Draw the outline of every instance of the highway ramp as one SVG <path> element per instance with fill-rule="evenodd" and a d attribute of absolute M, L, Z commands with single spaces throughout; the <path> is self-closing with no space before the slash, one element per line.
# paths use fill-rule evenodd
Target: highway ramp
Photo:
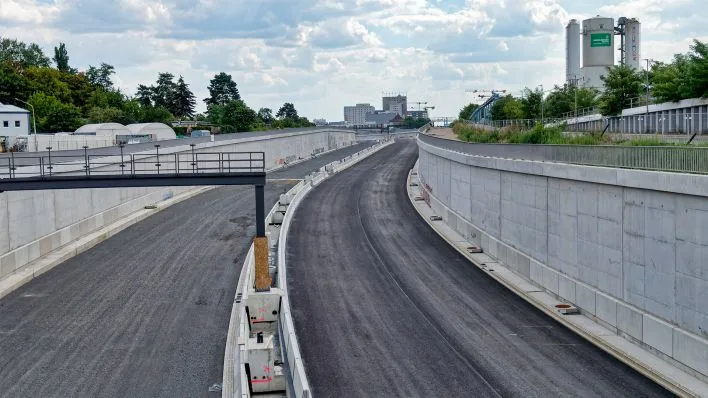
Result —
<path fill-rule="evenodd" d="M 252 187 L 222 187 L 207 192 L 170 207 L 127 229 L 89 250 L 71 259 L 0 300 L 0 397 L 186 397 L 219 396 L 219 392 L 209 393 L 209 388 L 221 382 L 225 346 L 231 309 L 241 267 L 255 230 L 255 199 Z M 270 174 L 268 178 L 279 179 L 301 178 L 328 163 L 358 151 L 371 144 L 358 144 Z M 270 208 L 293 183 L 269 183 L 266 187 L 266 208 Z"/>
<path fill-rule="evenodd" d="M 406 195 L 406 178 L 417 157 L 416 141 L 404 140 L 384 149 L 315 188 L 296 211 L 288 239 L 288 285 L 296 330 L 314 397 L 630 397 L 668 396 L 668 392 L 584 340 L 533 307 L 471 264 L 433 231 L 417 214 Z"/>

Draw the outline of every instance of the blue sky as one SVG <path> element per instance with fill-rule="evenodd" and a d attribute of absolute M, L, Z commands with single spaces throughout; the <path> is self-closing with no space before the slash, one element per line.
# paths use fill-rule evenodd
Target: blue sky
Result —
<path fill-rule="evenodd" d="M 692 37 L 708 41 L 708 13 L 700 12 L 705 6 L 702 0 L 269 0 L 255 1 L 233 0 L 0 0 L 0 35 L 39 43 L 49 53 L 58 42 L 66 42 L 73 66 L 83 69 L 104 61 L 117 67 L 116 84 L 132 95 L 139 83 L 152 83 L 159 72 L 168 71 L 185 77 L 199 99 L 206 98 L 208 80 L 221 70 L 233 75 L 246 102 L 255 109 L 264 106 L 276 108 L 285 101 L 294 102 L 300 113 L 312 118 L 343 119 L 342 106 L 367 101 L 380 108 L 381 92 L 407 92 L 410 101 L 426 101 L 435 107 L 434 116 L 452 116 L 466 103 L 476 100 L 465 89 L 506 89 L 512 91 L 541 84 L 547 87 L 562 83 L 564 71 L 564 27 L 570 18 L 581 19 L 596 15 L 637 17 L 643 24 L 643 57 L 669 61 L 674 53 L 687 51 Z"/>

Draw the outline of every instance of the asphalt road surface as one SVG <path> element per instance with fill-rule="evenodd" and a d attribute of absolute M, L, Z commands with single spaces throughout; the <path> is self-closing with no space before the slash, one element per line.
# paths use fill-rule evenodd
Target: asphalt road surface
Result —
<path fill-rule="evenodd" d="M 667 396 L 668 392 L 590 344 L 539 311 L 476 268 L 442 239 L 419 217 L 406 195 L 406 177 L 417 156 L 416 142 L 405 140 L 385 149 L 322 184 L 309 194 L 296 213 L 288 238 L 288 282 L 296 330 L 314 397 L 632 397 Z"/>
<path fill-rule="evenodd" d="M 0 300 L 0 397 L 186 397 L 219 396 L 219 392 L 209 393 L 210 387 L 221 382 L 224 352 L 231 309 L 242 263 L 255 231 L 255 209 L 253 187 L 224 187 L 209 191 L 168 208 L 129 228 L 89 250 L 71 259 Z M 325 164 L 349 155 L 370 144 L 362 144 L 325 155 L 271 174 L 269 178 L 283 179 L 300 178 Z M 266 187 L 266 205 L 268 210 L 291 184 L 269 183 Z"/>

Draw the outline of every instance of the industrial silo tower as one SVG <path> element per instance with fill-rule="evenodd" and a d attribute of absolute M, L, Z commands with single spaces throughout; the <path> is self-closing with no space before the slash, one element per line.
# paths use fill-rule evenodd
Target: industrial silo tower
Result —
<path fill-rule="evenodd" d="M 582 57 L 583 61 L 582 74 L 584 78 L 584 85 L 590 87 L 603 88 L 603 83 L 600 77 L 607 74 L 607 68 L 614 65 L 614 19 L 597 16 L 596 17 L 584 20 L 582 23 L 582 32 L 583 52 Z"/>
<path fill-rule="evenodd" d="M 631 67 L 638 70 L 642 67 L 641 62 L 641 23 L 635 18 L 620 17 L 617 23 L 618 25 L 615 29 L 616 33 L 620 36 L 620 63 Z"/>
<path fill-rule="evenodd" d="M 581 48 L 580 45 L 580 25 L 577 20 L 573 19 L 572 18 L 566 27 L 566 82 L 570 84 L 574 84 L 581 78 L 580 69 Z"/>

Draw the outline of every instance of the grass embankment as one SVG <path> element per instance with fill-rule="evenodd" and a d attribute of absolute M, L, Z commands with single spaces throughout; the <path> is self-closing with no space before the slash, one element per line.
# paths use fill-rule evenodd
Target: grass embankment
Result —
<path fill-rule="evenodd" d="M 458 123 L 453 126 L 453 130 L 460 140 L 468 142 L 485 143 L 528 144 L 587 145 L 613 145 L 636 146 L 684 146 L 685 144 L 670 142 L 657 138 L 652 137 L 627 139 L 608 135 L 593 134 L 571 135 L 563 134 L 562 127 L 543 127 L 539 125 L 530 130 L 523 131 L 511 128 L 488 130 L 468 125 Z M 703 143 L 698 144 L 694 146 L 703 146 Z"/>

